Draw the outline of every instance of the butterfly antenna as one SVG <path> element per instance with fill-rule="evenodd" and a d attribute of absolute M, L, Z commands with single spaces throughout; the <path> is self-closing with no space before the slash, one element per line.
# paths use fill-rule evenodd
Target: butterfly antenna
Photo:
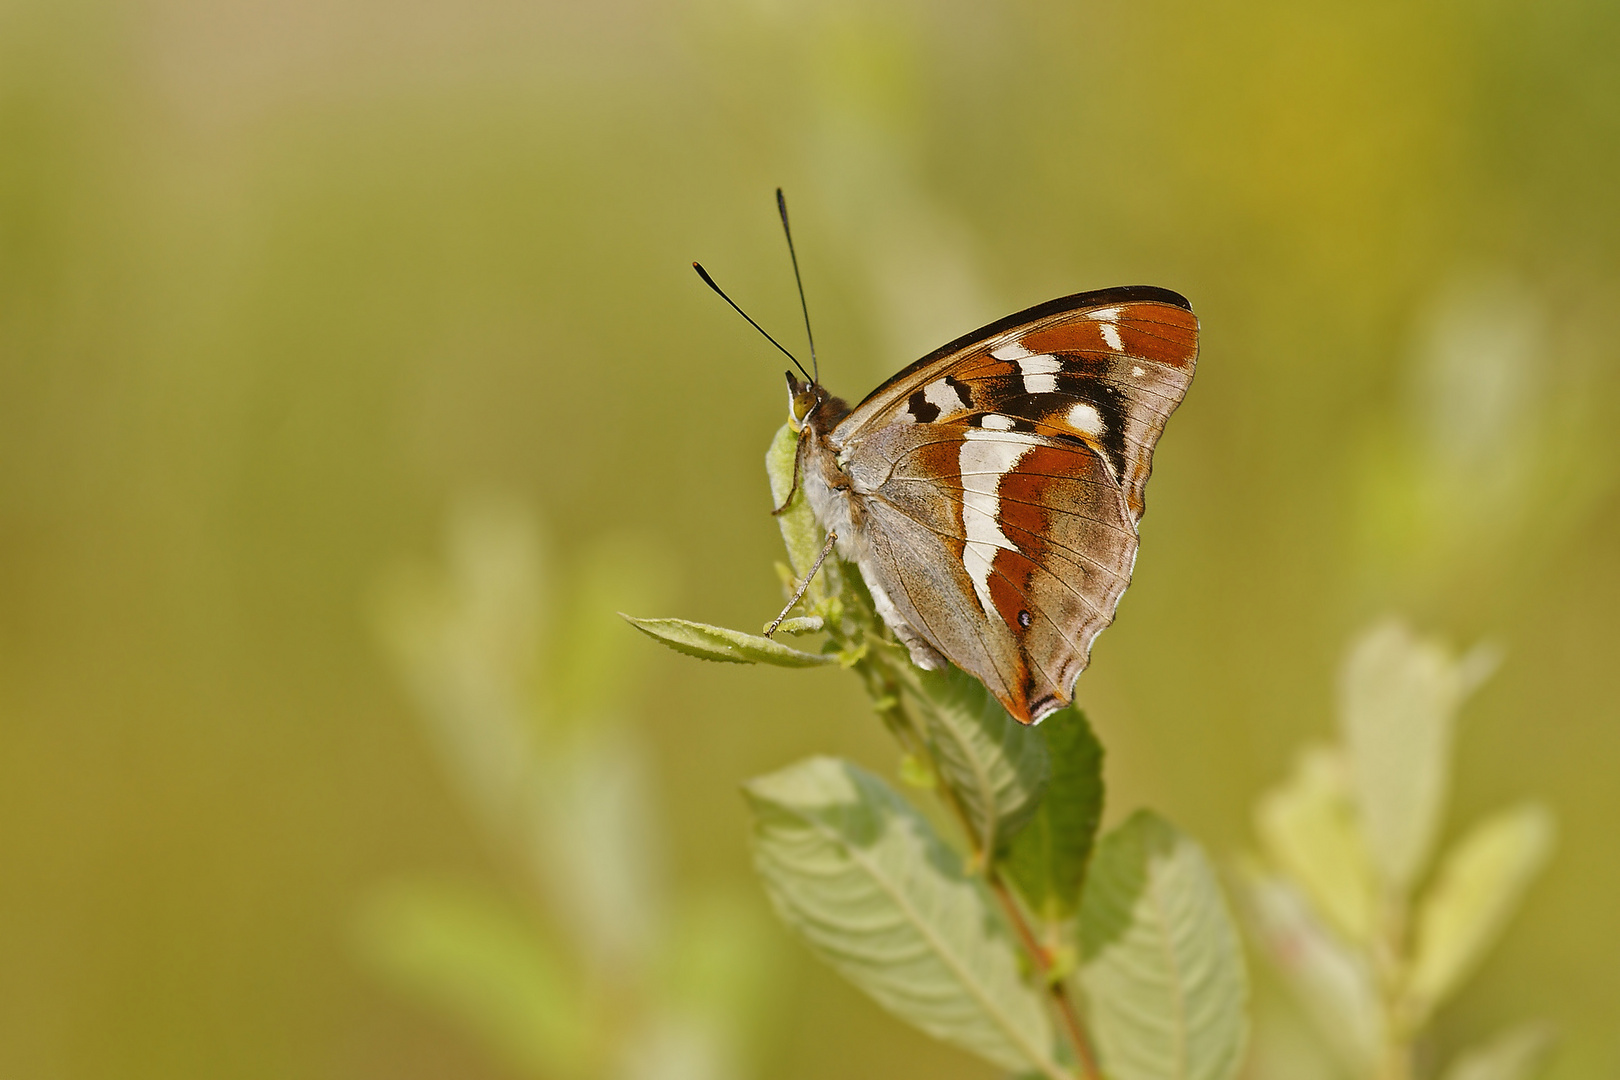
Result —
<path fill-rule="evenodd" d="M 778 342 L 734 302 L 714 281 L 700 263 L 694 262 L 693 267 L 704 282 L 789 359 L 798 370 L 808 379 L 815 383 L 814 378 L 802 366 L 795 356 Z"/>
<path fill-rule="evenodd" d="M 814 375 L 813 381 L 819 385 L 819 367 L 816 356 L 806 300 L 791 233 L 785 199 L 782 189 L 776 188 L 776 197 L 778 208 L 790 254 L 803 313 Z"/>

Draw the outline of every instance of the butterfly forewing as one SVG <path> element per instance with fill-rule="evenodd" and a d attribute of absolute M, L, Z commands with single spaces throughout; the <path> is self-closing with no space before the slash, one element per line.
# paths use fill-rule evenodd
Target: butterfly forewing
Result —
<path fill-rule="evenodd" d="M 1197 350 L 1197 324 L 1184 299 L 1164 290 L 1139 287 L 1072 296 L 1020 313 L 951 344 L 906 369 L 867 398 L 830 434 L 865 517 L 873 558 L 870 573 L 902 618 L 938 652 L 984 681 L 1015 717 L 1029 723 L 1067 702 L 1097 633 L 1108 625 L 1131 575 L 1153 446 L 1190 382 Z"/>
<path fill-rule="evenodd" d="M 953 342 L 906 368 L 867 397 L 833 432 L 833 444 L 846 447 L 861 439 L 861 432 L 894 423 L 984 423 L 985 416 L 1013 419 L 1015 428 L 1081 440 L 1103 455 L 1125 493 L 1134 517 L 1140 519 L 1153 446 L 1191 381 L 1197 352 L 1198 323 L 1185 299 L 1169 290 L 1140 286 L 1105 290 L 1062 298 L 1013 315 Z"/>

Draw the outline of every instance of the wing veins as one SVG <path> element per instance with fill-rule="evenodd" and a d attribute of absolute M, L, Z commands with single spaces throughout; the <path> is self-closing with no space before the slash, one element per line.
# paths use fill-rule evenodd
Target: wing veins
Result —
<path fill-rule="evenodd" d="M 1040 566 L 1022 550 L 1015 546 L 1007 547 L 987 541 L 970 541 L 974 543 L 982 543 L 1002 551 L 1010 551 L 1022 557 L 1058 581 L 1078 599 L 1098 615 L 1102 615 L 1101 610 L 1085 596 L 1077 591 L 1059 576 Z M 942 532 L 931 525 L 915 517 L 896 504 L 884 499 L 883 501 L 897 513 L 937 536 L 961 541 L 965 544 L 969 542 L 965 537 L 958 537 L 951 534 Z M 1098 569 L 1110 574 L 1118 581 L 1119 575 L 1099 565 Z M 1055 543 L 1053 546 L 1065 551 L 1072 550 Z M 1019 530 L 1027 533 L 1030 530 Z M 993 559 L 991 569 L 994 570 Z M 1021 590 L 1019 595 L 1024 595 Z"/>

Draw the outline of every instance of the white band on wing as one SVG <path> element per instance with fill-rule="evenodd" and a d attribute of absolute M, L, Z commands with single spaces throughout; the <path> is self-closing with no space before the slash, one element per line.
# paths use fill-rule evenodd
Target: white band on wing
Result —
<path fill-rule="evenodd" d="M 988 588 L 996 551 L 1017 548 L 1001 530 L 999 522 L 1000 504 L 999 487 L 1002 480 L 1028 451 L 1043 444 L 1039 439 L 1014 432 L 968 428 L 964 432 L 964 439 L 959 452 L 959 470 L 963 493 L 963 528 L 966 539 L 962 560 L 986 617 L 999 618 Z"/>

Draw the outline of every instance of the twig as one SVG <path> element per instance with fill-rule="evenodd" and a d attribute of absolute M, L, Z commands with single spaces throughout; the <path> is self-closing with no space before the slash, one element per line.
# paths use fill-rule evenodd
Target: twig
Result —
<path fill-rule="evenodd" d="M 960 796 L 948 783 L 940 783 L 941 797 L 957 820 L 967 840 L 973 865 L 979 868 L 991 892 L 995 895 L 1025 952 L 1044 986 L 1079 1065 L 1081 1080 L 1104 1080 L 1095 1051 L 1064 980 L 1052 978 L 1052 959 L 1036 937 L 1017 900 L 995 871 L 994 853 L 981 850 L 978 836 Z M 892 712 L 884 717 L 903 745 L 914 740 L 929 758 L 935 776 L 942 775 L 926 740 L 917 737 L 916 725 L 911 722 L 899 700 L 899 680 L 892 672 L 872 670 L 873 680 L 885 685 L 892 695 Z M 872 669 L 887 669 L 887 662 L 874 656 L 870 662 Z M 911 733 L 913 740 L 908 740 L 902 732 Z"/>
<path fill-rule="evenodd" d="M 966 809 L 955 790 L 945 783 L 946 802 L 956 817 L 968 841 L 974 863 L 980 865 L 986 883 L 999 902 L 1047 992 L 1077 1059 L 1084 1080 L 1104 1080 L 1095 1052 L 1074 1003 L 1063 980 L 1051 978 L 1051 957 L 1037 939 L 1017 901 L 995 870 L 993 852 L 982 851 Z"/>
<path fill-rule="evenodd" d="M 1035 936 L 1016 899 L 995 871 L 993 864 L 988 864 L 985 873 L 987 884 L 1000 902 L 1022 945 L 1031 958 L 1043 983 L 1046 987 L 1075 1052 L 1083 1076 L 1088 1080 L 1102 1080 L 1103 1076 L 1096 1055 L 1064 979 L 1051 977 L 1052 963 L 1048 953 Z"/>

